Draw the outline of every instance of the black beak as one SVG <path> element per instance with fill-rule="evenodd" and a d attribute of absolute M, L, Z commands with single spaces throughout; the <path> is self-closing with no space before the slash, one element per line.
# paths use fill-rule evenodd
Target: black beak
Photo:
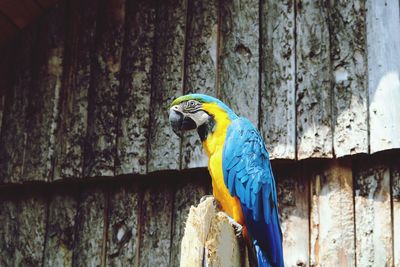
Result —
<path fill-rule="evenodd" d="M 178 111 L 174 110 L 171 110 L 169 115 L 169 119 L 171 126 L 173 130 L 177 136 L 182 137 L 183 135 L 183 131 L 192 130 L 192 129 L 196 129 L 197 127 L 196 123 L 189 117 L 184 116 L 183 114 Z"/>

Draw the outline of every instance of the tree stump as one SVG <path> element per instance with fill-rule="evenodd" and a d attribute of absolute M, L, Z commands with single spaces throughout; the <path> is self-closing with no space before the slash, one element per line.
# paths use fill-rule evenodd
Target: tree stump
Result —
<path fill-rule="evenodd" d="M 235 230 L 229 221 L 227 214 L 219 210 L 213 197 L 211 195 L 199 203 L 197 207 L 191 206 L 185 227 L 184 235 L 181 244 L 181 252 L 180 267 L 206 266 L 219 267 L 249 266 L 248 253 L 244 240 L 240 237 L 236 237 Z"/>

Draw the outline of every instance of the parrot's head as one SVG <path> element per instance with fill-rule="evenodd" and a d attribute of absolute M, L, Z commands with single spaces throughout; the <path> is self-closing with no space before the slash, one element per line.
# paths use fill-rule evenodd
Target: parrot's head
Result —
<path fill-rule="evenodd" d="M 227 116 L 231 118 L 236 116 L 231 109 L 228 108 L 222 101 L 210 96 L 202 94 L 188 94 L 177 98 L 173 101 L 170 107 L 169 119 L 172 129 L 178 136 L 182 137 L 182 133 L 185 131 L 197 129 L 202 140 L 206 137 L 207 132 L 212 131 L 216 123 L 215 118 L 216 112 L 227 114 Z"/>

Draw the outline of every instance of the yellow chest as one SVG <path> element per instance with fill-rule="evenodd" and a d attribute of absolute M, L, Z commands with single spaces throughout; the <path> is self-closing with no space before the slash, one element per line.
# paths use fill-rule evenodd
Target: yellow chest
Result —
<path fill-rule="evenodd" d="M 231 196 L 224 182 L 222 163 L 222 157 L 225 139 L 227 130 L 230 124 L 230 121 L 226 114 L 220 114 L 213 110 L 213 112 L 216 122 L 216 126 L 214 130 L 203 143 L 203 146 L 209 157 L 208 167 L 212 180 L 213 195 L 220 204 L 223 210 L 236 221 L 242 225 L 244 222 L 243 216 L 239 200 L 235 197 Z"/>

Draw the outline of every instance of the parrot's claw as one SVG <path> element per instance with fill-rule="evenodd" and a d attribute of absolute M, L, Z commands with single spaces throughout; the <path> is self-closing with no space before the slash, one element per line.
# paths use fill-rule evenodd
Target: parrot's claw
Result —
<path fill-rule="evenodd" d="M 235 233 L 235 235 L 239 238 L 241 238 L 243 233 L 243 226 L 235 221 L 234 219 L 229 216 L 227 216 L 228 219 L 230 224 L 231 224 L 234 229 Z"/>

